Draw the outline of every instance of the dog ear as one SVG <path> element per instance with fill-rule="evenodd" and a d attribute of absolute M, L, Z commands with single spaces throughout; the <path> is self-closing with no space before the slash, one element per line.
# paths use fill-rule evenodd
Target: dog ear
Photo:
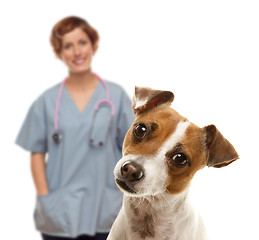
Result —
<path fill-rule="evenodd" d="M 206 144 L 208 148 L 209 153 L 208 158 L 207 166 L 210 167 L 220 168 L 228 165 L 233 162 L 239 158 L 238 154 L 235 149 L 229 141 L 223 137 L 223 136 L 214 125 L 210 125 L 206 127 L 205 127 L 207 139 L 206 140 Z"/>
<path fill-rule="evenodd" d="M 167 104 L 170 105 L 174 98 L 174 94 L 172 92 L 168 91 L 154 90 L 150 88 L 136 87 L 135 88 L 135 94 L 133 98 L 133 105 L 132 103 L 133 110 L 135 114 L 141 113 L 145 111 L 149 110 L 163 104 Z"/>

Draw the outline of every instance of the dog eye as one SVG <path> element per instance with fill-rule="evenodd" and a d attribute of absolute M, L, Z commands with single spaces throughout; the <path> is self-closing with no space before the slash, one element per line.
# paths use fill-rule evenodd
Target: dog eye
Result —
<path fill-rule="evenodd" d="M 186 156 L 186 155 L 182 153 L 178 153 L 174 155 L 172 159 L 172 163 L 177 167 L 180 168 L 185 166 L 189 164 L 189 160 Z"/>
<path fill-rule="evenodd" d="M 133 132 L 135 136 L 139 139 L 143 139 L 145 136 L 147 132 L 147 128 L 145 124 L 141 123 L 140 123 L 136 125 Z"/>

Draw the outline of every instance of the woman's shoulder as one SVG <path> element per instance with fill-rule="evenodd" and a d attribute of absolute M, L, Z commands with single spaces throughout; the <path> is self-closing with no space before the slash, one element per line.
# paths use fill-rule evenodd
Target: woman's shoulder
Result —
<path fill-rule="evenodd" d="M 60 87 L 62 83 L 63 82 L 59 82 L 54 85 L 48 88 L 44 91 L 43 91 L 42 95 L 44 96 L 48 96 L 46 97 L 53 95 L 55 95 L 56 96 L 59 91 Z"/>
<path fill-rule="evenodd" d="M 109 80 L 105 80 L 106 83 L 108 84 L 109 88 L 113 88 L 116 89 L 121 90 L 122 88 L 119 84 Z"/>
<path fill-rule="evenodd" d="M 61 84 L 61 82 L 60 82 L 48 88 L 43 91 L 42 92 L 32 103 L 32 107 L 36 105 L 37 106 L 46 106 L 50 103 L 54 103 L 52 102 L 56 101 Z"/>
<path fill-rule="evenodd" d="M 62 82 L 59 82 L 54 85 L 48 88 L 43 91 L 42 92 L 37 99 L 48 99 L 54 97 L 56 97 L 58 93 Z"/>

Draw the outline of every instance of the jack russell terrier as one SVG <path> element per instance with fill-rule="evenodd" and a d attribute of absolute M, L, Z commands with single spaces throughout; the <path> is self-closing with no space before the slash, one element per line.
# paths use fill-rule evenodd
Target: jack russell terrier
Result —
<path fill-rule="evenodd" d="M 201 128 L 190 122 L 170 107 L 174 97 L 173 92 L 155 90 L 148 88 L 140 88 L 136 87 L 133 102 L 133 109 L 137 119 L 126 134 L 123 146 L 123 157 L 117 164 L 114 171 L 116 183 L 124 193 L 123 205 L 113 225 L 107 240 L 203 240 L 208 239 L 201 218 L 192 207 L 188 199 L 189 185 L 195 173 L 206 166 L 219 168 L 227 165 L 238 159 L 238 154 L 229 141 L 225 139 L 215 126 L 211 125 Z"/>

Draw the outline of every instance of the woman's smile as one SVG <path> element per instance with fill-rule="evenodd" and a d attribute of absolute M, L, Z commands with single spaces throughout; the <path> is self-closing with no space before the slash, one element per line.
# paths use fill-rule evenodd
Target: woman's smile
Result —
<path fill-rule="evenodd" d="M 92 44 L 89 37 L 81 28 L 77 28 L 72 31 L 64 35 L 63 37 L 62 46 L 63 44 L 62 50 L 60 56 L 63 61 L 68 67 L 71 73 L 72 72 L 77 73 L 81 73 L 86 71 L 90 69 L 91 65 L 92 58 L 94 53 Z"/>
<path fill-rule="evenodd" d="M 86 58 L 81 58 L 79 59 L 73 60 L 72 62 L 76 65 L 81 65 L 85 62 Z"/>

